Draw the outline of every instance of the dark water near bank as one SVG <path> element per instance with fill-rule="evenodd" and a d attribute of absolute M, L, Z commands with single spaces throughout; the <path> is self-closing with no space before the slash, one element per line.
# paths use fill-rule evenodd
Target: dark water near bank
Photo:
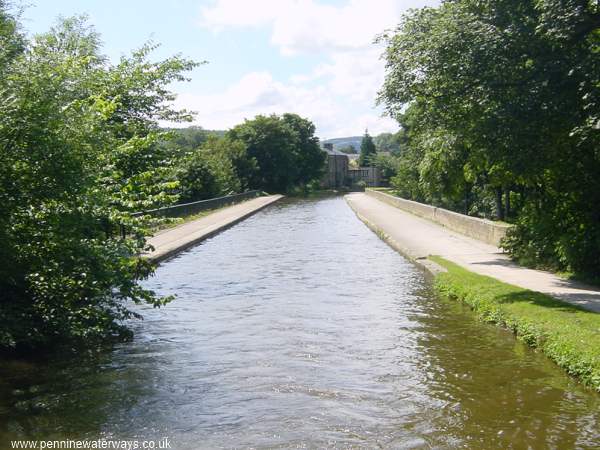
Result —
<path fill-rule="evenodd" d="M 0 448 L 7 447 L 10 438 L 158 439 L 168 435 L 174 449 L 221 448 L 457 448 L 590 448 L 600 446 L 600 397 L 576 384 L 544 357 L 530 350 L 501 329 L 479 323 L 462 305 L 435 298 L 423 273 L 388 247 L 358 221 L 340 197 L 316 201 L 292 201 L 272 207 L 161 266 L 147 285 L 164 294 L 178 293 L 178 299 L 162 310 L 143 309 L 145 320 L 134 324 L 136 338 L 99 357 L 42 364 L 3 362 L 0 368 Z"/>

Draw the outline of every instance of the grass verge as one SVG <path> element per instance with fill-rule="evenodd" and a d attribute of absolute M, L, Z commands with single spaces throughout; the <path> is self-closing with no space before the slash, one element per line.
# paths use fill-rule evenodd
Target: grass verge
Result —
<path fill-rule="evenodd" d="M 473 273 L 440 257 L 434 256 L 429 258 L 449 271 L 436 276 L 436 289 L 449 298 L 461 300 L 470 306 L 483 321 L 496 323 L 513 331 L 519 339 L 542 351 L 570 374 L 578 378 L 586 385 L 600 392 L 600 315 L 560 301 L 546 295 L 504 283 L 492 278 Z"/>
<path fill-rule="evenodd" d="M 174 218 L 168 218 L 167 221 L 163 222 L 159 225 L 151 228 L 151 233 L 157 233 L 157 232 L 174 228 L 178 226 L 192 221 L 209 215 L 227 208 L 234 205 L 227 205 L 220 208 L 204 210 L 194 214 L 182 217 Z"/>

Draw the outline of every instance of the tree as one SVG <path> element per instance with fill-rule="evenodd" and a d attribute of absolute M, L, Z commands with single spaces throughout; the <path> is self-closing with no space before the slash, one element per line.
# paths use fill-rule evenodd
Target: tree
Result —
<path fill-rule="evenodd" d="M 173 158 L 180 158 L 196 150 L 204 144 L 211 135 L 211 133 L 198 126 L 192 126 L 184 128 L 164 129 L 169 132 L 169 136 L 165 141 L 161 143 L 167 150 Z"/>
<path fill-rule="evenodd" d="M 6 0 L 0 0 L 0 75 L 2 75 L 12 61 L 24 51 L 25 43 L 24 38 L 19 29 L 19 25 L 16 18 L 10 14 Z"/>
<path fill-rule="evenodd" d="M 366 130 L 362 140 L 360 148 L 359 165 L 363 167 L 370 166 L 372 165 L 372 159 L 375 155 L 377 151 L 374 143 L 372 137 L 368 133 Z"/>
<path fill-rule="evenodd" d="M 372 160 L 373 166 L 379 168 L 381 172 L 381 178 L 385 186 L 389 183 L 391 178 L 397 175 L 398 171 L 399 158 L 389 154 L 383 153 L 378 153 Z"/>
<path fill-rule="evenodd" d="M 294 147 L 294 158 L 299 170 L 298 175 L 294 182 L 295 185 L 304 185 L 312 181 L 320 178 L 324 167 L 325 155 L 320 146 L 318 138 L 314 135 L 316 130 L 315 125 L 310 121 L 296 114 L 286 113 L 282 117 L 283 122 L 289 125 L 295 133 L 296 137 Z"/>
<path fill-rule="evenodd" d="M 266 116 L 259 115 L 252 120 L 248 120 L 230 130 L 227 135 L 230 139 L 243 141 L 246 146 L 248 157 L 256 161 L 256 170 L 248 175 L 248 186 L 253 189 L 264 189 L 270 192 L 284 192 L 293 187 L 310 181 L 319 177 L 324 165 L 325 155 L 319 148 L 318 140 L 314 135 L 315 128 L 311 122 L 294 114 L 285 114 L 281 117 L 276 115 Z"/>
<path fill-rule="evenodd" d="M 388 133 L 382 133 L 375 137 L 374 138 L 374 142 L 377 152 L 388 152 L 394 154 L 398 154 L 400 150 L 399 138 L 398 134 Z"/>
<path fill-rule="evenodd" d="M 221 138 L 211 135 L 203 145 L 183 158 L 177 170 L 177 178 L 179 182 L 180 202 L 190 202 L 241 192 L 241 180 L 237 173 L 235 164 L 239 164 L 238 159 L 245 154 L 245 146 L 240 141 L 233 141 L 227 138 Z"/>
<path fill-rule="evenodd" d="M 258 171 L 257 160 L 253 157 L 249 156 L 246 145 L 242 140 L 234 140 L 225 136 L 214 142 L 218 143 L 210 150 L 221 154 L 230 161 L 238 184 L 238 192 L 247 191 L 250 187 L 251 182 L 255 177 Z"/>
<path fill-rule="evenodd" d="M 506 244 L 516 258 L 549 267 L 597 273 L 600 266 L 600 217 L 594 205 L 600 197 L 598 141 L 598 111 L 599 60 L 596 53 L 600 40 L 600 13 L 598 3 L 581 0 L 501 1 L 458 0 L 444 3 L 438 8 L 425 8 L 408 13 L 394 32 L 384 34 L 381 39 L 386 43 L 387 76 L 379 98 L 391 116 L 401 118 L 407 105 L 413 108 L 415 128 L 410 139 L 419 173 L 419 186 L 427 193 L 439 192 L 439 200 L 456 206 L 459 197 L 464 195 L 465 210 L 491 202 L 497 218 L 516 218 L 517 230 Z"/>
<path fill-rule="evenodd" d="M 14 53 L 9 64 L 5 64 L 0 105 L 0 232 L 2 237 L 0 275 L 0 348 L 39 348 L 62 342 L 99 343 L 110 337 L 126 334 L 122 321 L 135 315 L 126 306 L 126 302 L 147 302 L 157 307 L 167 300 L 142 287 L 138 282 L 152 273 L 152 265 L 138 256 L 144 250 L 148 217 L 133 218 L 130 213 L 148 205 L 161 205 L 174 201 L 176 184 L 163 178 L 164 170 L 158 166 L 166 162 L 157 144 L 161 136 L 157 120 L 185 120 L 188 114 L 172 110 L 168 103 L 174 96 L 165 88 L 170 81 L 183 79 L 182 73 L 196 65 L 177 56 L 154 64 L 147 60 L 151 45 L 112 66 L 100 52 L 99 37 L 83 18 L 64 19 L 49 32 L 23 43 L 21 52 Z M 119 225 L 127 225 L 131 233 L 125 239 L 118 236 Z M 8 15 L 0 3 L 0 21 Z"/>

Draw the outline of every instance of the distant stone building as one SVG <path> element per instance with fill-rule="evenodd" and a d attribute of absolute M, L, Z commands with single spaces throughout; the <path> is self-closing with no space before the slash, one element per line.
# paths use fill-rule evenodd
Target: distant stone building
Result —
<path fill-rule="evenodd" d="M 321 187 L 330 189 L 339 188 L 347 185 L 348 161 L 346 154 L 333 149 L 333 144 L 324 144 L 324 150 L 327 154 L 327 165 L 326 170 L 321 181 Z"/>
<path fill-rule="evenodd" d="M 361 180 L 365 183 L 367 187 L 377 187 L 381 185 L 381 172 L 379 168 L 373 167 L 360 167 L 357 169 L 348 169 L 348 175 L 351 185 L 357 185 Z"/>
<path fill-rule="evenodd" d="M 360 182 L 364 182 L 367 187 L 378 187 L 381 183 L 381 174 L 379 169 L 374 167 L 361 167 L 357 169 L 349 169 L 349 155 L 333 149 L 333 144 L 328 143 L 324 145 L 324 150 L 327 154 L 327 165 L 326 170 L 321 181 L 321 187 L 326 189 L 349 188 L 359 185 Z"/>

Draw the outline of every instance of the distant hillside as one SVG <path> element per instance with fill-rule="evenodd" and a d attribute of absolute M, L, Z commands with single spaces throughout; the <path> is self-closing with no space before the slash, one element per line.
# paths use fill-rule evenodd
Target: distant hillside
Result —
<path fill-rule="evenodd" d="M 220 137 L 225 135 L 226 130 L 211 130 L 205 129 L 199 126 L 192 125 L 185 127 L 168 127 L 162 128 L 165 130 L 174 131 L 178 134 L 183 135 L 194 135 L 199 134 L 208 135 L 212 134 L 216 135 Z"/>
<path fill-rule="evenodd" d="M 352 146 L 357 153 L 360 151 L 360 145 L 362 140 L 362 136 L 350 136 L 352 137 L 335 138 L 322 141 L 324 143 L 332 143 L 335 150 L 340 150 L 349 146 Z"/>

